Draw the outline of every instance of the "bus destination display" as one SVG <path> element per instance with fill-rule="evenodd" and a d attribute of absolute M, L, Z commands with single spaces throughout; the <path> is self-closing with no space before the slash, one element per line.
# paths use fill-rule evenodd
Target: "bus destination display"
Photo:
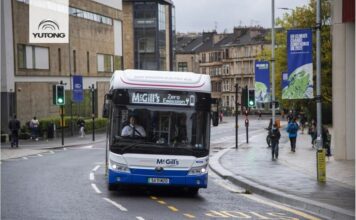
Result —
<path fill-rule="evenodd" d="M 139 92 L 133 92 L 129 94 L 130 98 L 130 103 L 135 104 L 152 104 L 163 105 L 182 106 L 194 106 L 195 104 L 195 96 L 192 94 L 183 94 L 161 93 Z"/>

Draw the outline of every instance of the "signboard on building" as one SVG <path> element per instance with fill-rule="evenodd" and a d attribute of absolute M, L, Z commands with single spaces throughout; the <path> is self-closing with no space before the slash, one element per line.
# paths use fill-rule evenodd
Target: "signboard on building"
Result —
<path fill-rule="evenodd" d="M 255 64 L 255 102 L 258 103 L 263 103 L 270 102 L 270 79 L 269 62 L 267 61 L 256 61 Z"/>
<path fill-rule="evenodd" d="M 288 85 L 285 85 L 282 90 L 282 99 L 309 99 L 313 98 L 313 74 L 312 51 L 312 29 L 296 29 L 294 30 L 288 30 L 287 35 L 287 46 L 288 68 Z"/>
<path fill-rule="evenodd" d="M 29 3 L 29 43 L 68 43 L 69 35 L 68 31 L 69 27 L 69 10 L 68 6 L 69 0 L 31 0 Z"/>
<path fill-rule="evenodd" d="M 73 78 L 73 85 L 72 96 L 72 100 L 75 102 L 79 102 L 83 101 L 83 77 L 80 75 L 74 75 Z"/>

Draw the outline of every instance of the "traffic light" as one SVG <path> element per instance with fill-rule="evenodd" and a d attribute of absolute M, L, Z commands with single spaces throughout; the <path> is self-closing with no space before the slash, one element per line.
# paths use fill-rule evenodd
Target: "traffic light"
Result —
<path fill-rule="evenodd" d="M 56 90 L 55 88 L 55 96 L 54 94 L 55 100 L 55 105 L 65 105 L 65 92 L 64 85 L 59 84 L 55 86 Z"/>
<path fill-rule="evenodd" d="M 248 87 L 246 86 L 242 88 L 241 99 L 241 106 L 248 107 Z"/>
<path fill-rule="evenodd" d="M 255 90 L 248 90 L 248 107 L 255 107 Z"/>

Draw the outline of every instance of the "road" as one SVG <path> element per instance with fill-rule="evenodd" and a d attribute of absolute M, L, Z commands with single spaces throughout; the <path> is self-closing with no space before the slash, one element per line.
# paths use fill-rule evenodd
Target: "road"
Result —
<path fill-rule="evenodd" d="M 29 220 L 52 219 L 134 219 L 142 220 L 147 219 L 278 219 L 314 219 L 312 218 L 304 218 L 302 212 L 290 208 L 255 195 L 246 194 L 244 190 L 210 172 L 208 188 L 200 190 L 198 196 L 192 197 L 178 190 L 166 189 L 130 189 L 113 192 L 108 191 L 106 185 L 104 161 L 105 157 L 104 143 L 100 144 L 54 150 L 44 154 L 34 156 L 3 161 L 1 165 L 1 182 L 2 186 L 1 203 L 1 218 L 10 220 L 25 219 Z M 234 130 L 230 119 L 229 123 L 222 123 L 219 127 L 212 127 L 212 154 L 227 146 L 231 147 L 234 143 Z M 251 128 L 251 135 L 255 132 L 265 132 L 259 128 L 264 126 L 266 121 L 260 122 L 256 121 Z M 240 129 L 241 141 L 244 141 L 244 129 Z"/>

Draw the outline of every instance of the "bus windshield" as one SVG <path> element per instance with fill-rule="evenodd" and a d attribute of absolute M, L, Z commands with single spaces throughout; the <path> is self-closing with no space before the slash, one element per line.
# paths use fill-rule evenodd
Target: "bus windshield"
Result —
<path fill-rule="evenodd" d="M 144 106 L 134 105 L 114 105 L 111 114 L 112 118 L 111 125 L 110 151 L 119 154 L 128 153 L 170 154 L 204 156 L 208 155 L 209 149 L 210 116 L 208 111 L 198 111 L 193 108 L 187 107 Z"/>

